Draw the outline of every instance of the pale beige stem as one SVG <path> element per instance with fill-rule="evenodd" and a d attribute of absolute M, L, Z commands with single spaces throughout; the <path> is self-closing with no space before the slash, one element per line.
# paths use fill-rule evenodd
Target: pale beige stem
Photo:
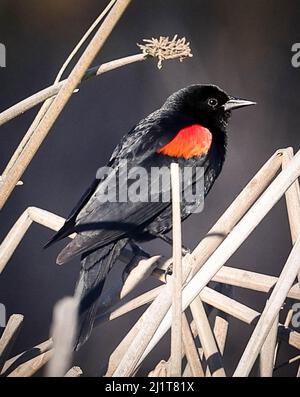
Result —
<path fill-rule="evenodd" d="M 24 318 L 24 316 L 20 314 L 12 314 L 9 319 L 2 335 L 0 339 L 0 371 L 1 371 L 8 357 L 13 346 L 20 331 Z"/>
<path fill-rule="evenodd" d="M 228 321 L 222 317 L 221 317 L 217 315 L 215 319 L 214 327 L 213 331 L 218 347 L 219 350 L 222 355 L 224 354 L 225 347 L 228 330 Z"/>
<path fill-rule="evenodd" d="M 277 316 L 290 288 L 296 277 L 300 268 L 300 236 L 299 236 L 280 275 L 277 283 L 267 303 L 255 329 L 253 332 L 245 350 L 235 371 L 234 376 L 247 376 L 249 373 L 258 355 L 263 343 L 269 332 Z M 293 159 L 290 163 L 292 164 Z"/>
<path fill-rule="evenodd" d="M 182 257 L 181 220 L 180 197 L 179 165 L 176 163 L 171 163 L 171 176 L 172 198 L 172 221 L 173 227 L 172 231 L 173 239 L 173 276 L 172 299 L 172 316 L 171 339 L 170 375 L 172 377 L 180 377 L 182 374 L 182 262 Z"/>
<path fill-rule="evenodd" d="M 295 181 L 287 191 L 285 196 L 286 198 L 286 202 L 288 214 L 289 223 L 291 232 L 292 243 L 294 244 L 300 234 L 300 193 L 299 182 L 297 178 Z M 283 170 L 287 166 L 289 162 L 294 156 L 293 149 L 289 147 L 283 154 L 282 164 Z M 300 289 L 300 271 L 298 274 L 298 283 Z"/>
<path fill-rule="evenodd" d="M 190 305 L 191 311 L 197 328 L 197 332 L 203 349 L 205 358 L 210 372 L 211 376 L 216 377 L 226 377 L 222 362 L 222 358 L 220 354 L 212 331 L 202 302 L 199 296 L 197 296 Z"/>
<path fill-rule="evenodd" d="M 164 360 L 161 360 L 154 369 L 148 375 L 148 377 L 161 377 L 165 378 L 168 376 L 169 372 L 169 362 Z"/>
<path fill-rule="evenodd" d="M 46 352 L 39 355 L 20 365 L 7 376 L 9 377 L 30 377 L 33 375 L 40 369 L 51 359 L 54 350 L 50 350 Z"/>
<path fill-rule="evenodd" d="M 157 297 L 164 287 L 165 286 L 159 286 L 143 294 L 142 294 L 117 308 L 104 313 L 99 314 L 95 319 L 94 326 L 97 326 L 102 323 L 106 321 L 110 321 L 130 312 L 131 311 L 153 301 Z"/>
<path fill-rule="evenodd" d="M 13 369 L 21 364 L 23 364 L 29 360 L 30 360 L 48 351 L 53 348 L 53 343 L 51 339 L 48 340 L 37 345 L 32 348 L 25 351 L 21 353 L 6 361 L 6 362 L 0 374 L 5 376 L 7 372 L 12 372 Z"/>
<path fill-rule="evenodd" d="M 186 315 L 183 312 L 182 317 L 182 330 L 183 344 L 184 350 L 187 360 L 189 366 L 190 376 L 199 377 L 203 377 L 204 374 L 200 358 L 195 343 Z M 187 376 L 185 370 L 182 376 Z"/>
<path fill-rule="evenodd" d="M 20 217 L 5 238 L 0 246 L 0 274 L 11 257 L 32 223 L 35 222 L 56 231 L 60 229 L 64 223 L 65 219 L 57 215 L 36 207 L 28 207 Z M 230 267 L 224 265 L 214 277 L 213 280 L 219 282 L 240 287 L 268 293 L 276 283 L 279 278 L 271 276 Z M 126 280 L 124 287 L 118 286 L 115 292 L 111 292 L 109 297 L 103 295 L 103 305 L 107 307 L 113 302 L 115 296 L 124 297 L 128 291 L 133 290 L 128 285 L 132 284 L 132 275 L 130 280 Z M 293 299 L 300 300 L 300 290 L 296 284 L 289 291 L 288 297 Z M 121 260 L 127 262 L 133 256 L 129 250 L 125 250 L 123 256 L 120 257 Z M 141 262 L 141 269 L 143 272 L 143 278 L 140 273 L 136 273 L 135 269 L 133 274 L 137 274 L 137 277 L 142 279 L 148 275 L 144 272 L 145 266 L 148 262 L 144 263 Z M 149 264 L 149 268 L 156 263 L 158 256 L 149 259 Z M 154 269 L 152 273 L 155 277 L 158 277 L 157 272 Z M 69 237 L 74 238 L 74 234 Z M 136 271 L 140 267 L 137 266 Z"/>
<path fill-rule="evenodd" d="M 51 326 L 51 332 L 53 341 L 54 353 L 47 367 L 47 377 L 63 377 L 70 365 L 72 359 L 74 348 L 74 343 L 76 332 L 77 322 L 78 302 L 76 298 L 72 297 L 66 297 L 57 302 L 53 311 L 53 322 Z"/>
<path fill-rule="evenodd" d="M 260 377 L 273 377 L 274 363 L 275 353 L 277 338 L 278 327 L 279 319 L 279 315 L 277 315 L 268 335 L 265 340 L 261 349 L 260 356 Z"/>
<path fill-rule="evenodd" d="M 186 366 L 185 367 L 183 372 L 182 377 L 193 377 L 192 371 L 189 363 L 187 362 Z"/>
<path fill-rule="evenodd" d="M 72 367 L 64 376 L 65 377 L 80 377 L 83 373 L 83 372 L 80 367 L 76 366 Z"/>

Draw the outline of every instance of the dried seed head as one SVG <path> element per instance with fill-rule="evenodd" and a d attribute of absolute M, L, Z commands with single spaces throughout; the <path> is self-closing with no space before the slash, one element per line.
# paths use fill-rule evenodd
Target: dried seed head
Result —
<path fill-rule="evenodd" d="M 157 65 L 160 70 L 162 67 L 162 61 L 169 59 L 179 58 L 180 61 L 188 57 L 192 57 L 193 56 L 191 52 L 190 43 L 186 42 L 186 38 L 177 39 L 177 34 L 172 38 L 160 36 L 159 39 L 154 38 L 150 39 L 143 39 L 144 44 L 137 44 L 140 49 L 145 56 L 149 56 L 158 58 L 158 63 Z"/>

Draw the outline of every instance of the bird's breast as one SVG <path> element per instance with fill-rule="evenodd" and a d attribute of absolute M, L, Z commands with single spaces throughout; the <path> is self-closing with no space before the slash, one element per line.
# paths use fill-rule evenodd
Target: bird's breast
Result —
<path fill-rule="evenodd" d="M 198 124 L 194 124 L 187 127 L 182 128 L 170 142 L 165 145 L 161 148 L 157 150 L 157 153 L 163 154 L 171 157 L 182 158 L 188 159 L 197 156 L 201 156 L 207 154 L 211 146 L 212 142 L 212 135 L 210 131 L 206 128 Z"/>

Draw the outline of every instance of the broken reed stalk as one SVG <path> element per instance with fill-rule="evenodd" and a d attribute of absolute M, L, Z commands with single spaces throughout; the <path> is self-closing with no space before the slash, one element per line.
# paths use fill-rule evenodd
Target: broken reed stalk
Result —
<path fill-rule="evenodd" d="M 2 182 L 0 192 L 0 210 L 10 195 L 16 184 L 29 164 L 51 128 L 67 103 L 75 89 L 83 78 L 84 74 L 100 50 L 116 24 L 129 4 L 131 0 L 118 0 L 113 7 L 110 12 L 93 37 L 68 77 L 66 82 L 61 88 L 42 119 L 35 130 L 30 140 L 20 155 L 17 162 L 12 167 Z"/>
<path fill-rule="evenodd" d="M 54 353 L 47 367 L 47 377 L 63 377 L 70 365 L 74 349 L 74 341 L 76 333 L 77 323 L 78 300 L 73 297 L 67 297 L 62 299 L 54 306 L 53 315 L 53 322 L 51 328 L 51 332 L 53 341 Z"/>
<path fill-rule="evenodd" d="M 57 215 L 36 207 L 28 207 L 18 219 L 5 238 L 0 246 L 0 273 L 1 273 L 32 223 L 35 222 L 56 231 L 60 229 L 64 223 L 65 219 Z M 269 293 L 279 278 L 271 276 L 227 266 L 223 266 L 218 273 L 214 276 L 213 281 L 267 293 Z M 293 299 L 300 300 L 300 293 L 298 285 L 294 285 L 289 292 L 288 297 Z M 132 253 L 125 250 L 121 259 L 126 262 L 131 258 Z M 125 290 L 121 289 L 119 297 L 124 297 L 128 288 L 125 283 Z M 106 306 L 110 305 L 111 302 L 109 297 L 103 296 Z M 154 268 L 152 274 L 157 278 L 157 273 Z M 115 289 L 119 292 L 119 286 Z M 74 234 L 69 237 L 74 238 Z M 159 257 L 153 257 L 155 260 Z M 150 290 L 149 294 L 153 294 Z M 142 270 L 145 268 L 142 265 Z M 139 274 L 137 277 L 141 278 Z M 146 292 L 144 299 L 146 299 Z M 152 300 L 150 296 L 150 301 Z"/>
<path fill-rule="evenodd" d="M 183 372 L 182 377 L 191 377 L 193 376 L 192 373 L 190 366 L 191 365 L 187 362 Z"/>
<path fill-rule="evenodd" d="M 168 377 L 169 369 L 169 362 L 164 361 L 166 360 L 161 360 L 152 371 L 149 372 L 148 377 Z"/>
<path fill-rule="evenodd" d="M 201 267 L 209 257 L 220 244 L 235 225 L 248 210 L 259 195 L 263 192 L 280 168 L 282 152 L 278 150 L 260 170 L 256 175 L 234 201 L 203 240 L 199 243 L 192 255 L 188 256 L 189 262 L 184 258 L 183 263 L 191 269 L 194 263 L 196 269 Z M 163 292 L 152 304 L 136 324 L 134 330 L 139 330 L 138 335 L 132 333 L 133 336 L 131 348 L 123 358 L 120 364 L 121 371 L 116 371 L 116 374 L 130 374 L 134 366 L 145 357 L 158 341 L 160 337 L 152 342 L 150 346 L 146 348 L 171 305 L 170 283 L 166 287 Z M 151 324 L 151 328 L 144 327 L 144 322 L 147 315 Z M 112 369 L 115 364 L 112 359 Z M 115 357 L 120 356 L 116 353 Z M 193 262 L 191 258 L 195 258 Z"/>
<path fill-rule="evenodd" d="M 292 243 L 295 243 L 300 234 L 300 195 L 299 182 L 297 178 L 295 181 L 286 192 L 285 197 L 286 195 L 286 202 L 291 233 Z M 285 169 L 294 156 L 292 148 L 288 148 L 283 152 L 282 164 L 282 168 Z"/>
<path fill-rule="evenodd" d="M 171 339 L 170 377 L 180 377 L 182 373 L 182 266 L 182 249 L 181 226 L 181 216 L 180 193 L 180 186 L 179 165 L 176 163 L 171 163 L 171 176 L 172 198 L 172 222 L 173 226 L 172 230 L 173 240 L 173 275 L 172 298 L 172 316 Z"/>
<path fill-rule="evenodd" d="M 300 236 L 299 236 L 280 275 L 278 280 L 261 316 L 254 331 L 253 332 L 245 350 L 235 371 L 234 376 L 248 376 L 257 357 L 264 341 L 268 334 L 278 314 L 290 288 L 298 274 L 300 267 Z M 292 160 L 285 170 L 286 172 L 288 170 L 293 160 Z M 300 158 L 299 152 L 294 158 Z"/>
<path fill-rule="evenodd" d="M 213 331 L 218 347 L 219 350 L 222 356 L 224 353 L 227 335 L 228 333 L 228 321 L 222 317 L 218 315 L 215 318 L 214 328 Z"/>
<path fill-rule="evenodd" d="M 20 314 L 12 314 L 9 319 L 2 335 L 0 339 L 0 373 L 8 357 L 18 335 L 22 325 L 24 318 L 24 316 Z"/>
<path fill-rule="evenodd" d="M 199 296 L 197 296 L 190 305 L 191 310 L 193 317 L 204 354 L 211 376 L 216 377 L 224 377 L 226 376 L 224 368 L 222 363 L 222 359 L 220 354 L 212 331 L 209 322 L 202 302 Z"/>
<path fill-rule="evenodd" d="M 65 377 L 80 377 L 83 373 L 80 367 L 76 366 L 72 367 L 64 376 Z"/>
<path fill-rule="evenodd" d="M 157 297 L 164 287 L 163 285 L 155 288 L 145 293 L 140 295 L 125 303 L 116 309 L 112 309 L 107 312 L 103 313 L 99 313 L 94 322 L 94 326 L 97 326 L 106 321 L 110 321 L 128 313 L 131 311 L 136 309 L 144 305 L 153 301 Z"/>
<path fill-rule="evenodd" d="M 292 243 L 294 244 L 297 239 L 300 235 L 300 191 L 298 178 L 286 192 L 286 202 L 288 214 L 289 223 L 291 232 Z M 294 155 L 293 148 L 288 148 L 283 154 L 282 165 L 283 170 L 292 159 Z M 300 289 L 300 270 L 298 276 L 298 283 Z"/>
<path fill-rule="evenodd" d="M 191 376 L 196 377 L 204 377 L 204 373 L 199 355 L 195 343 L 190 327 L 190 326 L 185 313 L 183 311 L 182 316 L 182 338 L 184 350 L 191 375 Z M 184 372 L 183 375 L 184 377 Z"/>
<path fill-rule="evenodd" d="M 5 365 L 4 365 L 0 374 L 4 376 L 8 376 L 6 375 L 11 372 L 19 366 L 34 358 L 35 358 L 48 351 L 52 349 L 53 345 L 53 343 L 51 339 L 48 340 L 37 345 L 32 348 L 25 351 L 13 357 L 6 361 Z"/>
<path fill-rule="evenodd" d="M 24 235 L 30 224 L 34 221 L 56 230 L 60 228 L 64 222 L 64 219 L 58 216 L 37 208 L 30 207 L 25 212 L 13 228 L 7 237 L 1 246 L 2 251 L 7 261 Z M 223 273 L 223 282 L 230 283 L 230 273 L 232 269 L 233 280 L 232 285 L 239 285 L 243 287 L 254 289 L 267 292 L 276 282 L 276 277 L 268 276 L 236 269 L 228 268 L 228 273 L 224 272 L 227 268 L 225 266 L 218 274 Z M 276 153 L 262 168 L 251 182 L 247 186 L 242 193 L 248 195 L 252 189 L 251 200 L 255 200 L 254 195 L 259 195 L 263 184 L 267 185 L 274 176 L 279 166 L 280 154 L 285 150 L 281 150 Z M 298 348 L 300 342 L 296 332 L 290 330 L 287 334 L 280 326 L 280 331 L 279 336 Z M 234 212 L 234 204 L 240 204 L 236 211 L 240 211 L 241 203 L 238 199 L 244 198 L 241 194 L 229 208 Z M 296 299 L 300 299 L 294 285 L 290 293 Z M 252 318 L 253 319 L 260 314 L 257 312 L 253 311 Z M 224 216 L 227 212 L 220 218 L 217 224 L 223 219 L 225 224 L 226 217 Z M 246 317 L 245 321 L 251 323 L 252 319 Z M 243 317 L 238 308 L 238 317 Z M 116 359 L 114 363 L 116 367 L 116 364 L 120 359 Z M 127 338 L 128 343 L 133 339 Z M 21 223 L 22 230 L 18 227 Z M 13 237 L 17 237 L 17 243 Z M 229 315 L 232 310 L 228 310 Z M 208 304 L 210 301 L 206 299 Z M 23 220 L 25 216 L 26 221 Z M 9 239 L 10 244 L 7 243 Z M 204 302 L 203 296 L 201 298 Z M 138 330 L 136 326 L 135 331 Z"/>
<path fill-rule="evenodd" d="M 47 89 L 45 89 L 13 106 L 0 114 L 0 126 L 6 122 L 22 113 L 41 102 L 45 101 L 28 130 L 21 141 L 6 167 L 3 173 L 3 177 L 4 179 L 18 159 L 24 148 L 30 139 L 36 128 L 42 119 L 52 103 L 54 99 L 52 95 L 45 97 Z M 112 0 L 89 28 L 67 58 L 58 73 L 52 87 L 57 86 L 57 93 L 62 86 L 66 81 L 59 83 L 64 72 L 73 58 L 96 27 L 110 10 L 116 0 Z M 51 91 L 51 87 L 48 87 Z"/>
<path fill-rule="evenodd" d="M 260 313 L 222 294 L 207 287 L 205 287 L 200 294 L 202 301 L 233 317 L 238 319 L 248 324 L 252 324 L 260 315 Z M 8 360 L 2 370 L 1 375 L 6 375 L 16 367 L 22 365 L 23 369 L 25 362 L 35 357 L 37 361 L 41 360 L 36 357 L 50 350 L 54 346 L 51 340 L 48 340 Z M 280 325 L 280 331 L 278 337 L 292 346 L 300 350 L 300 334 L 283 325 Z M 124 314 L 119 308 L 114 310 L 109 320 L 116 318 L 120 315 Z M 139 306 L 131 305 L 131 301 L 124 305 L 124 313 L 125 311 L 125 307 L 128 303 L 132 310 Z M 186 332 L 183 336 L 183 343 L 185 343 Z M 188 353 L 185 348 L 186 355 L 190 352 L 191 347 L 189 347 Z M 219 348 L 222 354 L 222 349 L 219 343 L 218 344 Z M 197 333 L 194 329 L 193 335 L 197 335 Z M 155 295 L 159 292 L 154 289 Z M 140 296 L 132 300 L 134 301 L 142 296 Z M 97 320 L 94 326 L 98 325 Z M 218 342 L 217 332 L 216 334 L 216 338 Z"/>
<path fill-rule="evenodd" d="M 183 291 L 183 309 L 187 307 L 224 264 L 246 239 L 271 209 L 279 200 L 288 188 L 296 179 L 300 173 L 300 150 L 281 173 L 280 173 L 263 194 L 255 203 L 244 216 L 240 222 L 234 227 L 226 238 L 211 255 L 206 261 L 204 265 L 189 282 Z M 171 323 L 171 314 L 169 309 L 170 299 L 170 289 L 167 284 L 163 300 L 160 295 L 153 303 L 147 311 L 145 315 L 150 317 L 152 309 L 156 312 L 155 325 L 153 320 L 154 312 L 151 318 L 151 328 L 147 328 L 148 321 L 144 323 L 124 356 L 115 372 L 115 376 L 127 376 L 133 371 L 135 366 L 140 364 L 141 362 L 159 341 L 169 328 Z M 203 256 L 203 252 L 198 252 L 201 242 L 188 259 L 183 261 L 185 267 L 193 260 L 195 267 L 202 266 Z M 249 205 L 249 198 L 246 197 L 243 205 L 243 209 Z M 151 335 L 153 329 L 157 330 Z M 239 208 L 239 213 L 244 211 Z M 236 214 L 232 217 L 236 220 Z M 161 306 L 164 301 L 164 307 Z"/>
<path fill-rule="evenodd" d="M 274 363 L 276 346 L 278 327 L 279 319 L 279 315 L 278 313 L 271 328 L 269 333 L 266 338 L 261 349 L 259 358 L 260 360 L 260 364 L 259 368 L 261 377 L 273 377 Z"/>
<path fill-rule="evenodd" d="M 47 363 L 51 358 L 53 354 L 53 350 L 49 350 L 33 358 L 18 366 L 18 367 L 8 374 L 8 377 L 30 377 L 33 375 Z"/>
<path fill-rule="evenodd" d="M 56 231 L 60 229 L 64 223 L 65 219 L 57 215 L 36 207 L 28 207 L 16 222 L 0 246 L 0 273 L 4 268 L 27 231 L 31 224 L 35 222 Z M 267 293 L 271 290 L 276 283 L 278 278 L 276 277 L 225 266 L 214 276 L 213 281 Z M 300 292 L 298 286 L 294 285 L 289 292 L 288 297 L 293 299 L 300 300 Z M 128 261 L 132 254 L 128 250 L 128 254 L 123 254 L 123 260 Z M 125 289 L 120 291 L 120 297 L 124 297 L 128 288 L 125 281 Z M 151 291 L 142 296 L 147 302 L 152 300 L 151 296 L 147 299 L 147 294 L 153 295 Z M 111 302 L 108 298 L 104 296 L 105 306 L 109 306 Z M 157 277 L 155 269 L 152 274 Z M 140 278 L 140 274 L 136 277 Z M 119 286 L 116 290 L 119 291 Z M 75 236 L 72 234 L 71 238 Z M 158 257 L 151 257 L 155 259 Z M 158 288 L 164 288 L 163 286 Z"/>

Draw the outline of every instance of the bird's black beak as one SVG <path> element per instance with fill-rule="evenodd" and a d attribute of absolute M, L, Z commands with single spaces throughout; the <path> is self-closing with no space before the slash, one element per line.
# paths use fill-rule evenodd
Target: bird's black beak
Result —
<path fill-rule="evenodd" d="M 242 99 L 232 98 L 231 97 L 223 106 L 225 111 L 227 111 L 253 105 L 256 105 L 256 102 L 251 101 Z"/>

